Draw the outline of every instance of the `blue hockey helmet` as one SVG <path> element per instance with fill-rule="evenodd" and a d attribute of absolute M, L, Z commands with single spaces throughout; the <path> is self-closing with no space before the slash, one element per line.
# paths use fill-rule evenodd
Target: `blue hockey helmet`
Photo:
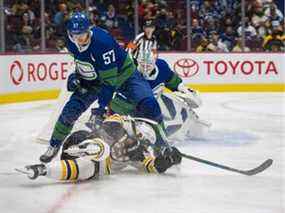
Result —
<path fill-rule="evenodd" d="M 81 12 L 74 12 L 70 17 L 67 23 L 67 29 L 70 34 L 82 34 L 88 31 L 90 26 L 90 22 L 86 14 L 85 14 Z"/>

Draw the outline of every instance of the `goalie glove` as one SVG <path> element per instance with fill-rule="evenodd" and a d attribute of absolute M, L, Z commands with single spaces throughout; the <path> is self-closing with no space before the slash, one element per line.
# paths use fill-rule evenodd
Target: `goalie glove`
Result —
<path fill-rule="evenodd" d="M 176 92 L 175 93 L 176 96 L 184 100 L 190 108 L 197 108 L 201 106 L 202 105 L 202 101 L 200 97 L 198 92 L 189 88 L 185 87 L 186 86 L 182 83 L 181 82 L 178 86 L 178 91 Z"/>

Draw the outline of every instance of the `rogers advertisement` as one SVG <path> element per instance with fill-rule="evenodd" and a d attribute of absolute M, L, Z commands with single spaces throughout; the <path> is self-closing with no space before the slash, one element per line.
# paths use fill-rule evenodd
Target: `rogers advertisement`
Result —
<path fill-rule="evenodd" d="M 248 53 L 241 54 L 233 53 L 229 54 L 213 53 L 199 54 L 201 53 L 178 53 L 174 54 L 170 53 L 159 54 L 160 57 L 168 62 L 172 70 L 179 74 L 187 83 L 212 84 L 225 84 L 229 83 L 246 84 L 271 83 L 285 83 L 285 74 L 284 76 L 285 68 L 285 56 L 281 54 L 270 54 Z"/>
<path fill-rule="evenodd" d="M 16 55 L 12 56 L 8 55 L 1 55 L 0 58 L 1 69 L 0 78 L 0 94 L 7 93 L 33 91 L 55 89 L 59 89 L 64 81 L 67 77 L 69 72 L 73 71 L 73 61 L 72 57 L 66 54 L 61 54 L 57 55 L 53 54 L 43 54 L 39 55 Z"/>

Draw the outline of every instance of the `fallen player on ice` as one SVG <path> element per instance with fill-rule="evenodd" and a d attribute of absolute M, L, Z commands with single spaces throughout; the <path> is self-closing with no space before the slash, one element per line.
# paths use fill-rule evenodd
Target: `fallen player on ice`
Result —
<path fill-rule="evenodd" d="M 74 180 L 85 180 L 99 177 L 103 175 L 107 175 L 118 172 L 129 165 L 134 167 L 140 170 L 144 170 L 149 173 L 164 173 L 168 168 L 181 163 L 181 156 L 179 151 L 174 147 L 156 146 L 157 136 L 152 121 L 139 118 L 135 119 L 127 116 L 122 116 L 115 114 L 105 119 L 101 128 L 96 134 L 81 130 L 73 133 L 65 141 L 62 150 L 60 162 L 55 160 L 47 164 L 42 164 L 28 165 L 23 169 L 17 170 L 25 174 L 31 179 L 35 179 L 41 176 L 57 180 L 67 181 Z"/>

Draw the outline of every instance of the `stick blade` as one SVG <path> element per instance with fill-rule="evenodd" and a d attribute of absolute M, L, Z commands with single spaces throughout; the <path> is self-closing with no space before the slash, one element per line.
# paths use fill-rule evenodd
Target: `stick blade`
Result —
<path fill-rule="evenodd" d="M 272 165 L 273 161 L 272 159 L 268 159 L 265 161 L 259 166 L 255 168 L 250 170 L 240 172 L 242 173 L 249 176 L 255 175 L 261 172 L 262 172 Z"/>

